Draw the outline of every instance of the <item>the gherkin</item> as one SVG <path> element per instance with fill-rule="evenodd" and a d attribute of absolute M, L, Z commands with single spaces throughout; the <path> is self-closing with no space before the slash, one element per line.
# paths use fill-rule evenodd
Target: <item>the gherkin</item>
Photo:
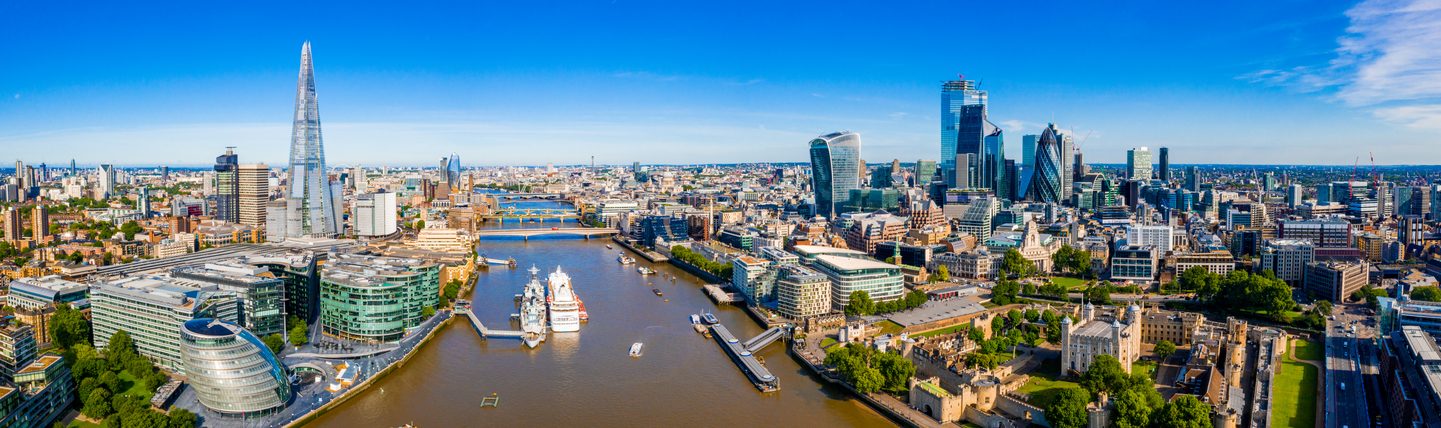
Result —
<path fill-rule="evenodd" d="M 1027 199 L 1034 201 L 1048 203 L 1061 203 L 1062 187 L 1062 148 L 1059 143 L 1060 135 L 1054 124 L 1050 124 L 1043 132 L 1036 143 L 1032 179 L 1028 189 Z"/>
<path fill-rule="evenodd" d="M 336 194 L 327 175 L 313 71 L 310 43 L 306 41 L 302 48 L 290 153 L 289 174 L 287 198 L 286 237 L 333 237 L 339 233 Z"/>

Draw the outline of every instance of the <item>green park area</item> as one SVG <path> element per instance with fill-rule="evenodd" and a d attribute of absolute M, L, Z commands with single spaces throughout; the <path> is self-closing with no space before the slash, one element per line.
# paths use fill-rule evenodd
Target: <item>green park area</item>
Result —
<path fill-rule="evenodd" d="M 1318 374 L 1317 367 L 1309 364 L 1298 362 L 1287 353 L 1279 371 L 1273 382 L 1272 412 L 1273 424 L 1277 427 L 1308 428 L 1315 427 Z M 1302 352 L 1300 347 L 1303 343 L 1298 341 L 1298 353 Z"/>
<path fill-rule="evenodd" d="M 969 328 L 969 324 L 962 323 L 951 326 L 938 329 L 921 332 L 910 335 L 913 337 L 921 338 L 952 334 L 963 331 L 965 331 Z"/>
<path fill-rule="evenodd" d="M 1086 280 L 1070 277 L 1051 277 L 1049 280 L 1060 286 L 1064 287 L 1068 290 L 1077 290 L 1083 288 L 1086 282 Z"/>
<path fill-rule="evenodd" d="M 1062 390 L 1069 389 L 1081 389 L 1080 385 L 1074 382 L 1059 380 L 1058 375 L 1060 364 L 1059 359 L 1050 359 L 1033 372 L 1029 373 L 1030 379 L 1015 392 L 1030 397 L 1029 403 L 1038 407 L 1044 408 L 1051 403 Z"/>
<path fill-rule="evenodd" d="M 1320 344 L 1301 339 L 1295 339 L 1294 346 L 1296 351 L 1295 358 L 1299 360 L 1304 360 L 1318 362 L 1323 361 L 1323 349 Z"/>
<path fill-rule="evenodd" d="M 884 320 L 874 324 L 874 326 L 879 328 L 880 330 L 878 334 L 899 334 L 904 328 L 904 327 L 890 320 Z"/>

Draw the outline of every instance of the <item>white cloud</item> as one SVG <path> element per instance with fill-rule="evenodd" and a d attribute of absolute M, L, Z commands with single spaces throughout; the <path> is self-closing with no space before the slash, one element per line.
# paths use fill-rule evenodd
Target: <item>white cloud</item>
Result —
<path fill-rule="evenodd" d="M 1377 118 L 1411 127 L 1441 129 L 1441 0 L 1365 0 L 1348 10 L 1346 15 L 1350 22 L 1342 36 L 1338 38 L 1334 56 L 1328 63 L 1258 70 L 1238 77 L 1249 82 L 1287 87 L 1304 93 L 1317 92 L 1327 93 L 1330 98 L 1349 106 L 1369 109 Z"/>

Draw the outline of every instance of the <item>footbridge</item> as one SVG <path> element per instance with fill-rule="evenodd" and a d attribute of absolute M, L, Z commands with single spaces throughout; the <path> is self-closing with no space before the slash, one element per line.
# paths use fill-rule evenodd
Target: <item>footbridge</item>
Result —
<path fill-rule="evenodd" d="M 779 339 L 784 335 L 784 331 L 782 327 L 778 326 L 769 329 L 765 331 L 753 338 L 744 342 L 742 346 L 748 351 L 754 353 Z"/>
<path fill-rule="evenodd" d="M 511 229 L 486 229 L 478 230 L 475 234 L 478 238 L 493 237 L 519 237 L 526 238 L 540 236 L 563 236 L 582 237 L 588 239 L 592 237 L 609 236 L 620 233 L 616 228 L 591 228 L 573 227 L 571 228 L 547 228 Z"/>
<path fill-rule="evenodd" d="M 492 337 L 511 338 L 523 338 L 523 332 L 514 330 L 497 330 L 487 328 L 476 316 L 470 309 L 457 309 L 457 312 L 463 312 L 471 324 L 483 339 L 488 339 Z"/>

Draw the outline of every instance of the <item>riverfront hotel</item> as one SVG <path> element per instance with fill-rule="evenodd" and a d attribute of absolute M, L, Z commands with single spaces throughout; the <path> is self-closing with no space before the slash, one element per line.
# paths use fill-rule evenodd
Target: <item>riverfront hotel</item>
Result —
<path fill-rule="evenodd" d="M 330 336 L 370 342 L 387 342 L 401 339 L 407 330 L 419 326 L 424 320 L 425 309 L 437 310 L 440 303 L 439 289 L 440 265 L 417 259 L 373 256 L 353 254 L 338 254 L 332 256 L 323 270 L 320 283 L 320 314 L 322 333 Z"/>

